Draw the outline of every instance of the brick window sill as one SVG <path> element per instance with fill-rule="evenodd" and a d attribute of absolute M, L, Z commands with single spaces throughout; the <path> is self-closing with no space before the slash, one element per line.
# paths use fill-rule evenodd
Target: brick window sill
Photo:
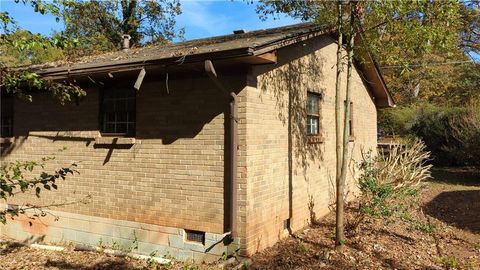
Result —
<path fill-rule="evenodd" d="M 137 144 L 136 138 L 132 137 L 122 137 L 112 136 L 109 136 L 105 137 L 96 137 L 95 140 L 95 144 L 98 145 L 134 145 L 136 142 Z"/>
<path fill-rule="evenodd" d="M 317 135 L 309 135 L 307 138 L 307 142 L 310 144 L 317 144 L 324 143 L 324 141 L 325 141 L 323 136 Z"/>

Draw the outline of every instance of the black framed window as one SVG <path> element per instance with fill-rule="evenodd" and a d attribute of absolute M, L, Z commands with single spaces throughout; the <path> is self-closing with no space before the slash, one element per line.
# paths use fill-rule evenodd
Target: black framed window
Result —
<path fill-rule="evenodd" d="M 0 136 L 3 137 L 12 137 L 13 135 L 13 96 L 5 94 L 6 93 L 1 93 L 0 100 L 1 100 L 0 104 L 1 108 L 0 115 Z"/>
<path fill-rule="evenodd" d="M 353 102 L 351 102 L 350 105 L 350 110 L 349 127 L 349 133 L 352 138 L 354 135 L 354 120 L 353 122 L 354 111 Z"/>
<path fill-rule="evenodd" d="M 352 137 L 354 136 L 354 125 L 353 118 L 354 114 L 353 109 L 353 102 L 350 102 L 349 120 L 349 136 Z M 346 101 L 344 101 L 345 108 L 346 110 Z"/>
<path fill-rule="evenodd" d="M 102 134 L 111 135 L 120 135 L 133 136 L 135 135 L 136 117 L 136 91 L 132 88 L 110 88 L 108 89 L 104 89 L 101 98 L 101 113 L 100 117 L 101 123 L 101 130 Z"/>
<path fill-rule="evenodd" d="M 320 131 L 320 107 L 319 109 L 320 101 L 320 95 L 315 93 L 308 92 L 307 95 L 307 126 L 306 124 L 307 131 L 307 135 L 319 135 Z"/>

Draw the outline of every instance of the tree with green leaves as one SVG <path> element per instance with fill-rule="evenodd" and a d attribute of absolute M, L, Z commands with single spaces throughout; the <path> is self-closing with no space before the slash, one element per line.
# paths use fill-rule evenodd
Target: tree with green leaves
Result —
<path fill-rule="evenodd" d="M 473 69 L 479 64 L 469 63 L 468 53 L 472 54 L 479 53 L 479 35 L 480 1 L 476 0 L 468 1 L 430 1 L 426 0 L 412 1 L 396 0 L 394 1 L 370 1 L 360 2 L 363 11 L 361 20 L 356 23 L 361 26 L 363 38 L 367 43 L 361 46 L 367 46 L 383 70 L 387 84 L 398 104 L 407 104 L 420 99 L 438 102 L 448 102 L 449 91 L 461 92 L 460 88 L 465 86 L 464 84 L 456 91 L 455 85 L 449 88 L 444 87 L 449 77 L 458 77 L 458 71 Z M 257 5 L 257 10 L 262 17 L 281 14 L 286 14 L 307 21 L 314 21 L 321 25 L 328 27 L 336 27 L 337 19 L 335 1 L 319 1 L 309 0 L 305 1 L 287 0 L 283 1 L 263 0 Z M 442 66 L 449 66 L 457 68 L 443 69 L 448 72 L 440 75 L 437 67 L 440 62 Z"/>
<path fill-rule="evenodd" d="M 4 162 L 0 168 L 0 197 L 4 202 L 8 204 L 9 200 L 19 194 L 24 193 L 33 192 L 39 198 L 42 190 L 49 190 L 58 188 L 57 184 L 58 180 L 64 180 L 68 176 L 78 172 L 74 169 L 77 165 L 74 163 L 69 166 L 58 169 L 53 172 L 47 172 L 45 169 L 46 162 L 55 158 L 51 157 L 44 157 L 41 162 L 31 161 L 26 161 Z M 34 218 L 46 215 L 44 208 L 53 206 L 51 205 L 44 206 L 29 204 L 25 204 L 17 207 L 9 207 L 4 210 L 0 210 L 0 223 L 5 224 L 8 217 L 13 218 L 21 214 L 28 214 L 27 211 L 33 211 L 31 218 Z M 31 176 L 37 170 L 40 169 L 38 176 Z"/>
<path fill-rule="evenodd" d="M 79 47 L 84 53 L 90 53 L 98 51 L 104 51 L 117 50 L 120 46 L 123 34 L 128 34 L 131 38 L 131 43 L 135 46 L 142 46 L 148 44 L 161 44 L 169 42 L 175 38 L 183 38 L 184 29 L 176 29 L 176 16 L 181 14 L 180 2 L 177 0 L 162 0 L 158 1 L 138 0 L 100 1 L 95 0 L 89 1 L 82 1 L 76 0 L 72 4 L 68 5 L 63 13 L 63 17 L 65 22 L 65 29 L 62 34 L 79 40 Z"/>
<path fill-rule="evenodd" d="M 180 0 L 161 0 L 157 1 L 139 0 L 92 1 L 78 0 L 55 0 L 51 1 L 37 0 L 16 0 L 17 3 L 31 6 L 37 13 L 54 15 L 58 23 L 63 22 L 65 30 L 54 33 L 51 38 L 30 33 L 28 38 L 24 36 L 19 40 L 16 31 L 27 32 L 20 29 L 15 20 L 8 12 L 0 11 L 0 29 L 3 34 L 0 45 L 9 43 L 21 51 L 40 44 L 51 44 L 63 50 L 65 57 L 87 55 L 95 53 L 116 50 L 120 47 L 123 34 L 130 35 L 133 46 L 143 46 L 149 44 L 161 44 L 169 42 L 176 38 L 183 38 L 184 28 L 176 29 L 176 18 L 181 12 Z"/>
<path fill-rule="evenodd" d="M 58 82 L 43 80 L 38 74 L 25 70 L 19 70 L 14 68 L 22 65 L 37 64 L 44 62 L 58 60 L 64 56 L 66 51 L 70 50 L 75 47 L 77 42 L 75 39 L 55 34 L 51 37 L 47 37 L 40 34 L 34 34 L 20 28 L 15 20 L 8 12 L 0 11 L 0 29 L 2 33 L 0 37 L 0 88 L 4 91 L 27 101 L 31 101 L 32 97 L 31 93 L 35 91 L 48 91 L 62 103 L 71 101 L 78 97 L 86 95 L 85 91 L 70 82 Z M 67 0 L 58 0 L 50 2 L 46 2 L 41 0 L 22 0 L 21 3 L 27 5 L 31 5 L 34 10 L 42 14 L 51 14 L 57 17 L 58 22 L 62 13 L 62 7 L 69 5 L 74 2 Z M 15 2 L 20 4 L 20 0 Z"/>
<path fill-rule="evenodd" d="M 133 44 L 137 46 L 143 46 L 147 44 L 160 44 L 168 42 L 177 37 L 183 37 L 183 29 L 175 29 L 175 17 L 181 13 L 179 0 L 163 0 L 159 1 L 133 0 L 104 1 L 60 0 L 47 1 L 41 0 L 16 0 L 17 3 L 31 6 L 37 13 L 54 15 L 58 22 L 62 21 L 65 25 L 65 31 L 54 33 L 51 37 L 47 37 L 20 29 L 14 19 L 6 11 L 0 11 L 0 29 L 3 33 L 0 37 L 0 48 L 1 80 L 0 85 L 5 90 L 27 100 L 31 100 L 30 91 L 49 91 L 63 103 L 71 101 L 87 94 L 81 88 L 69 81 L 57 82 L 43 80 L 37 74 L 27 71 L 19 71 L 11 68 L 21 65 L 36 64 L 44 62 L 114 50 L 119 48 L 122 34 L 127 34 L 131 36 Z"/>

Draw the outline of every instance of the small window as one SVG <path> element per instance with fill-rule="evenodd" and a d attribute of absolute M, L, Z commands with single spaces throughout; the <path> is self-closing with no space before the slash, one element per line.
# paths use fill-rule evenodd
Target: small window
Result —
<path fill-rule="evenodd" d="M 320 127 L 319 102 L 320 104 L 320 95 L 313 93 L 308 92 L 307 97 L 307 126 L 306 124 L 307 130 L 307 135 L 319 135 Z"/>
<path fill-rule="evenodd" d="M 4 93 L 2 93 L 0 98 L 1 100 L 1 105 L 0 103 L 1 108 L 0 117 L 0 137 L 12 137 L 13 135 L 13 96 L 7 95 Z"/>
<path fill-rule="evenodd" d="M 353 139 L 354 133 L 354 123 L 353 118 L 354 114 L 353 111 L 353 102 L 350 102 L 350 106 L 349 119 L 349 135 L 351 139 Z M 346 104 L 346 100 L 344 103 Z"/>
<path fill-rule="evenodd" d="M 101 130 L 102 134 L 111 135 L 120 135 L 133 136 L 135 135 L 136 117 L 136 91 L 132 88 L 113 88 L 109 89 L 104 89 L 101 102 Z"/>
<path fill-rule="evenodd" d="M 353 114 L 354 110 L 353 103 L 352 101 L 350 104 L 350 110 L 349 127 L 349 133 L 351 138 L 353 138 L 354 134 L 354 123 L 353 119 L 354 113 Z"/>

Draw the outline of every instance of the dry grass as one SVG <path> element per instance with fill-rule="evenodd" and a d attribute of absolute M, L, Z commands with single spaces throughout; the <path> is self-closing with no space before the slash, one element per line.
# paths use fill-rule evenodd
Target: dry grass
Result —
<path fill-rule="evenodd" d="M 380 152 L 376 161 L 378 167 L 376 171 L 376 177 L 380 184 L 385 184 L 390 186 L 394 189 L 398 189 L 407 186 L 415 186 L 431 177 L 430 170 L 433 165 L 426 164 L 430 157 L 430 152 L 426 151 L 426 145 L 420 140 L 416 139 L 416 140 L 406 145 L 397 143 L 389 147 L 388 152 Z"/>

